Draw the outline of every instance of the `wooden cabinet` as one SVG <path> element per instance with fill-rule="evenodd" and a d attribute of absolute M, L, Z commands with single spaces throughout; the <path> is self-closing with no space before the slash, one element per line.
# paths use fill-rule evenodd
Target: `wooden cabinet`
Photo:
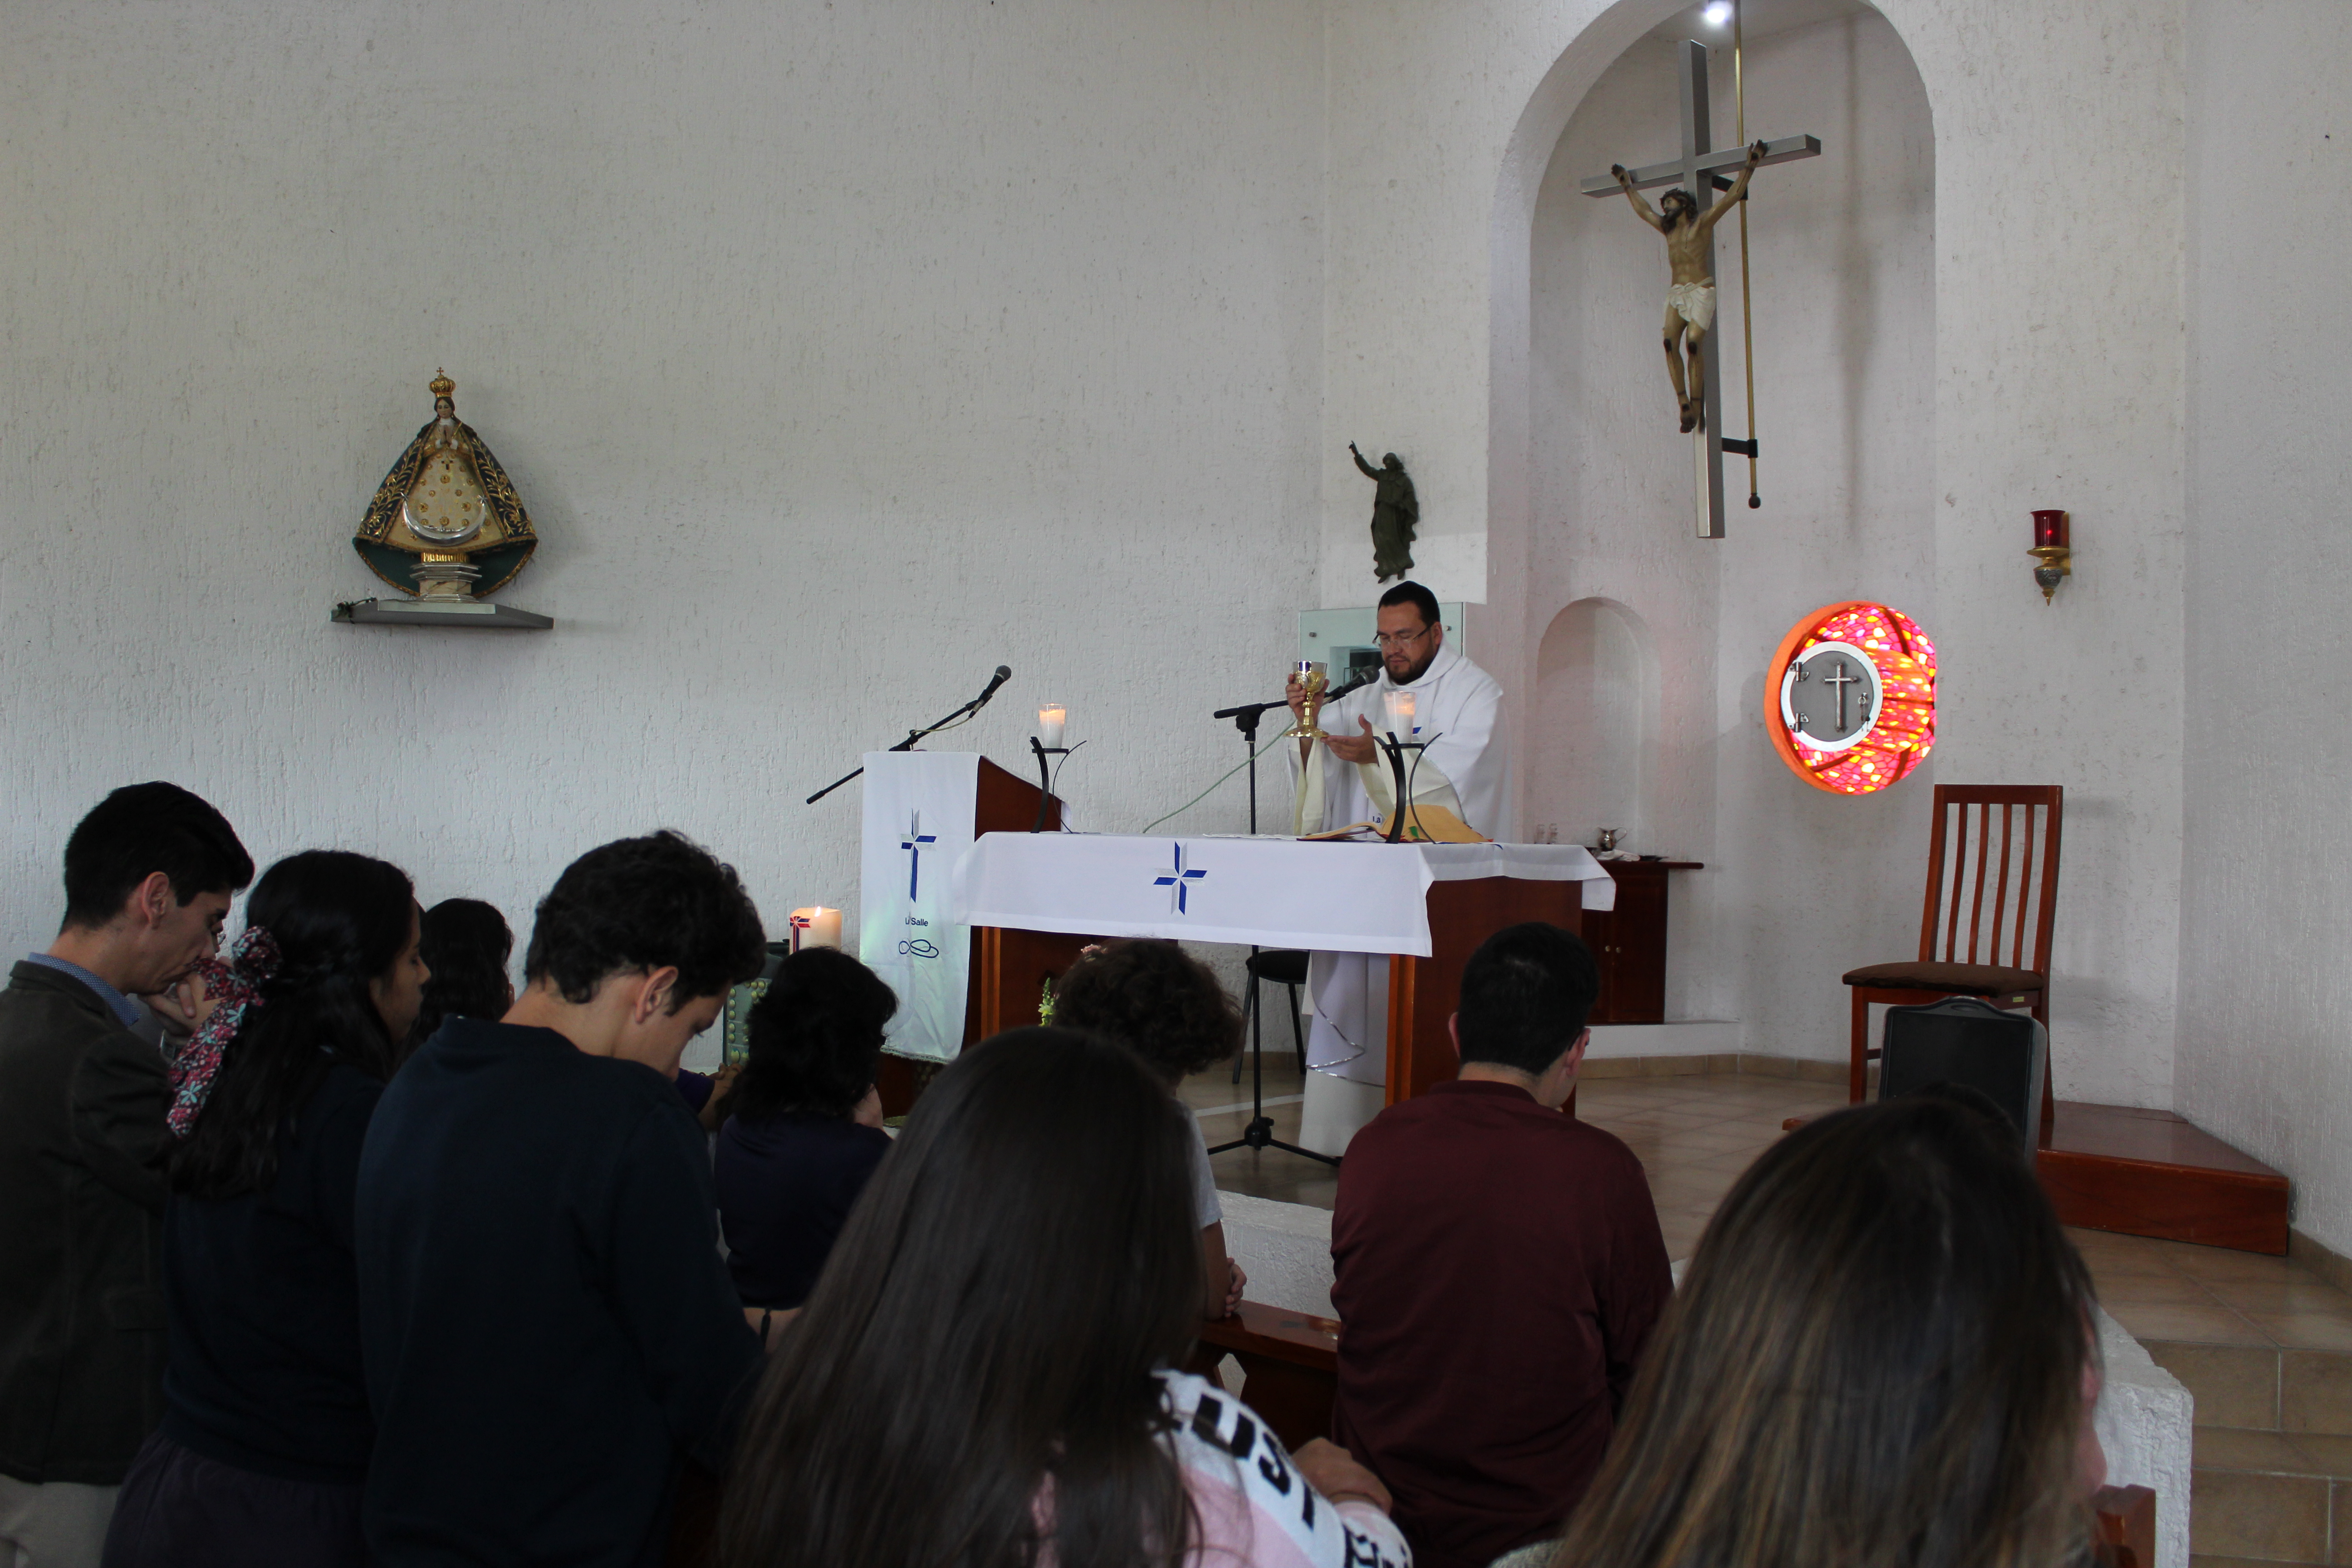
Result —
<path fill-rule="evenodd" d="M 1601 978 L 1599 997 L 1588 1021 L 1594 1025 L 1664 1023 L 1665 1009 L 1669 873 L 1704 868 L 1701 862 L 1660 861 L 1602 861 L 1617 886 L 1615 909 L 1609 911 L 1586 910 L 1582 912 L 1581 935 L 1595 955 Z"/>

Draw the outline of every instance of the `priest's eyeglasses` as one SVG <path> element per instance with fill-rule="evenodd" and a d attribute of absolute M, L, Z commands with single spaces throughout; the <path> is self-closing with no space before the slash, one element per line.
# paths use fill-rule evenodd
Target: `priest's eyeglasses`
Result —
<path fill-rule="evenodd" d="M 1411 647 L 1428 635 L 1431 628 L 1425 626 L 1418 631 L 1396 634 L 1376 633 L 1373 641 L 1378 647 L 1384 651 Z"/>

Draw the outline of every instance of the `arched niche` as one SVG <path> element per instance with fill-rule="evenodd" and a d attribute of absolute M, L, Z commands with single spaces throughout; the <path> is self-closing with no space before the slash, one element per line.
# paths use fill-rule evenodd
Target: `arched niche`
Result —
<path fill-rule="evenodd" d="M 1649 848 L 1654 825 L 1653 793 L 1657 777 L 1662 678 L 1655 642 L 1646 623 L 1628 606 L 1611 599 L 1592 596 L 1571 603 L 1555 615 L 1538 645 L 1534 735 L 1528 795 L 1532 823 L 1557 827 L 1560 842 L 1592 843 L 1602 827 L 1617 828 L 1628 846 Z"/>

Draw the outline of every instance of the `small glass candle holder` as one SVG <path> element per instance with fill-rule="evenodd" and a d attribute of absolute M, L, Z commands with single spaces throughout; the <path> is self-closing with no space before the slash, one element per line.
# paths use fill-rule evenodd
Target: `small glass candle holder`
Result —
<path fill-rule="evenodd" d="M 1048 750 L 1058 749 L 1064 746 L 1067 716 L 1066 705 L 1056 702 L 1043 704 L 1036 711 L 1037 737 L 1040 745 Z"/>

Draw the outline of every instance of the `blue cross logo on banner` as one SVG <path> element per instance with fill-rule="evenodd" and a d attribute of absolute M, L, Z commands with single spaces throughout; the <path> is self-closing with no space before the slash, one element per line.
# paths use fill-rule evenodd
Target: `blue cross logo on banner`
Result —
<path fill-rule="evenodd" d="M 910 868 L 908 898 L 911 901 L 918 897 L 920 846 L 936 843 L 936 836 L 920 833 L 919 811 L 910 814 L 910 825 L 907 838 L 901 842 L 901 848 L 910 853 Z"/>
<path fill-rule="evenodd" d="M 1188 890 L 1192 882 L 1205 878 L 1208 872 L 1198 868 L 1187 869 L 1185 864 L 1185 848 L 1180 841 L 1173 845 L 1173 857 L 1171 873 L 1156 877 L 1153 886 L 1171 888 L 1171 909 L 1178 913 L 1187 912 Z"/>

